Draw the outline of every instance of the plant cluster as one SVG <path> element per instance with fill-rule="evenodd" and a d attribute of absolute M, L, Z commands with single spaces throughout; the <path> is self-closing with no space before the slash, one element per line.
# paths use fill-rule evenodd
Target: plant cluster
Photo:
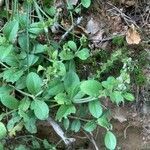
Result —
<path fill-rule="evenodd" d="M 112 131 L 112 126 L 109 120 L 109 108 L 103 105 L 103 101 L 108 99 L 113 103 L 118 105 L 127 101 L 134 101 L 134 96 L 129 92 L 130 78 L 130 72 L 132 69 L 132 59 L 129 57 L 124 57 L 120 60 L 123 64 L 118 77 L 109 76 L 106 81 L 98 81 L 102 72 L 112 65 L 114 61 L 122 56 L 122 50 L 120 49 L 111 56 L 110 60 L 103 64 L 96 76 L 83 81 L 77 73 L 76 66 L 81 64 L 76 64 L 76 60 L 80 59 L 84 64 L 84 60 L 90 59 L 91 56 L 87 38 L 83 36 L 78 39 L 71 35 L 69 38 L 60 43 L 55 42 L 49 34 L 50 30 L 54 25 L 58 21 L 56 17 L 57 9 L 53 6 L 49 8 L 46 5 L 43 9 L 36 0 L 29 0 L 22 3 L 22 10 L 20 10 L 19 2 L 15 0 L 13 4 L 12 2 L 13 10 L 11 16 L 6 15 L 7 21 L 0 33 L 0 79 L 0 100 L 1 104 L 0 121 L 0 148 L 1 150 L 5 145 L 8 139 L 17 136 L 18 132 L 24 130 L 24 129 L 31 134 L 37 133 L 37 126 L 36 122 L 39 120 L 46 120 L 50 117 L 54 118 L 54 120 L 60 122 L 67 131 L 71 130 L 75 132 L 82 130 L 90 133 L 95 130 L 99 126 L 106 129 L 104 140 L 105 146 L 109 149 L 115 149 L 117 142 L 116 138 Z M 32 146 L 38 148 L 40 147 L 39 143 L 41 140 L 33 136 L 29 136 L 30 141 L 32 138 Z M 91 1 L 87 0 L 81 0 L 80 7 L 89 8 Z M 56 149 L 46 140 L 42 140 L 43 145 L 45 149 Z M 40 34 L 45 34 L 46 43 L 41 43 L 38 39 Z M 26 149 L 22 144 L 17 148 Z M 69 12 L 73 13 L 73 9 L 68 9 Z M 73 5 L 69 4 L 68 7 L 74 7 Z"/>

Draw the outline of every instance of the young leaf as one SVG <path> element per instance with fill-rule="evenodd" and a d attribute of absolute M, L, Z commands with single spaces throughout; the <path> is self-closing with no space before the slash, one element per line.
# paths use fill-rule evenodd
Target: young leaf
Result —
<path fill-rule="evenodd" d="M 83 127 L 85 131 L 90 132 L 94 131 L 95 130 L 97 125 L 96 124 L 94 121 L 89 121 L 91 122 L 87 122 L 84 126 L 85 127 Z"/>
<path fill-rule="evenodd" d="M 134 97 L 131 93 L 125 93 L 124 95 L 123 93 L 123 97 L 127 100 L 130 101 L 134 101 L 135 98 Z"/>
<path fill-rule="evenodd" d="M 8 22 L 5 27 L 4 26 L 3 32 L 5 36 L 10 42 L 14 43 L 15 39 L 16 39 L 18 30 L 19 28 L 19 24 L 18 20 L 13 20 L 9 22 Z"/>
<path fill-rule="evenodd" d="M 92 101 L 88 103 L 88 107 L 90 112 L 95 118 L 99 118 L 102 114 L 102 108 L 100 103 L 99 100 L 94 100 L 96 101 Z"/>
<path fill-rule="evenodd" d="M 88 8 L 91 4 L 91 0 L 81 0 L 81 5 L 82 3 L 83 7 Z"/>
<path fill-rule="evenodd" d="M 5 125 L 1 122 L 0 123 L 0 140 L 4 138 L 6 136 L 7 132 Z"/>
<path fill-rule="evenodd" d="M 89 53 L 89 49 L 85 48 L 83 48 L 83 49 L 77 52 L 76 55 L 78 57 L 82 60 L 86 60 L 90 55 Z"/>
<path fill-rule="evenodd" d="M 19 102 L 16 98 L 11 95 L 4 95 L 1 97 L 1 101 L 3 105 L 10 109 L 17 109 L 18 108 Z"/>
<path fill-rule="evenodd" d="M 75 132 L 78 132 L 80 130 L 81 124 L 80 120 L 74 120 L 71 125 L 71 130 Z"/>
<path fill-rule="evenodd" d="M 75 113 L 76 112 L 76 108 L 72 105 L 61 105 L 58 110 L 56 116 L 56 120 L 57 120 L 61 121 L 63 117 L 64 118 L 68 118 L 66 117 L 72 113 Z"/>
<path fill-rule="evenodd" d="M 111 131 L 107 131 L 106 135 L 105 136 L 105 140 L 104 138 L 105 145 L 108 149 L 113 150 L 116 148 L 117 141 L 115 136 Z"/>
<path fill-rule="evenodd" d="M 35 72 L 30 72 L 27 76 L 26 80 L 26 84 L 28 91 L 32 94 L 36 94 L 41 90 L 41 86 L 42 82 L 41 79 L 38 74 L 34 73 Z"/>
<path fill-rule="evenodd" d="M 76 51 L 77 50 L 77 46 L 75 42 L 73 41 L 68 41 L 68 46 L 71 50 Z"/>
<path fill-rule="evenodd" d="M 89 80 L 82 82 L 80 86 L 81 90 L 82 91 L 86 94 L 91 96 L 96 97 L 99 95 L 99 92 L 102 88 L 101 84 L 97 81 L 95 80 Z"/>
<path fill-rule="evenodd" d="M 32 104 L 34 111 L 34 113 L 37 118 L 41 120 L 46 120 L 48 118 L 49 112 L 49 108 L 47 104 L 43 101 L 39 100 L 35 100 L 34 102 L 33 100 L 33 106 Z"/>

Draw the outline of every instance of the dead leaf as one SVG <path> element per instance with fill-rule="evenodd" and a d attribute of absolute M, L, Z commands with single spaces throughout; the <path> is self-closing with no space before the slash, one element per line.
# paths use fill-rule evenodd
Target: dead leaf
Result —
<path fill-rule="evenodd" d="M 126 36 L 126 40 L 128 44 L 139 44 L 141 40 L 140 35 L 136 30 L 134 25 L 132 23 L 131 27 L 127 30 Z"/>

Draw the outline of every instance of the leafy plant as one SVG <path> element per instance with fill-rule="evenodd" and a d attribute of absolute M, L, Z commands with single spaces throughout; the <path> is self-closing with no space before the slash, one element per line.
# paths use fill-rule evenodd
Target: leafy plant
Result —
<path fill-rule="evenodd" d="M 103 127 L 107 131 L 103 141 L 108 149 L 115 149 L 117 144 L 115 135 L 112 132 L 112 126 L 109 121 L 108 109 L 103 104 L 103 99 L 107 98 L 118 105 L 123 102 L 128 101 L 134 101 L 134 96 L 129 91 L 130 77 L 129 73 L 132 68 L 131 62 L 132 62 L 131 58 L 125 57 L 122 60 L 123 66 L 118 77 L 109 76 L 105 81 L 100 81 L 95 78 L 89 78 L 86 80 L 81 80 L 81 76 L 77 74 L 76 67 L 76 60 L 79 59 L 83 61 L 90 59 L 90 49 L 87 45 L 87 38 L 83 35 L 79 40 L 72 36 L 69 39 L 59 43 L 54 42 L 48 32 L 54 25 L 56 20 L 56 8 L 52 6 L 49 9 L 47 5 L 43 10 L 38 4 L 36 0 L 23 2 L 23 13 L 17 13 L 12 15 L 10 20 L 6 23 L 0 36 L 0 57 L 1 71 L 0 76 L 1 80 L 0 85 L 0 100 L 2 109 L 0 116 L 0 139 L 7 140 L 9 137 L 16 136 L 18 132 L 25 129 L 32 134 L 37 133 L 37 126 L 36 122 L 39 120 L 46 120 L 50 117 L 55 118 L 55 121 L 61 122 L 65 129 L 77 132 L 83 130 L 87 132 L 91 132 L 95 130 L 97 126 Z M 102 67 L 97 76 L 99 76 L 123 54 L 119 49 Z M 39 150 L 42 141 L 34 137 L 30 137 L 32 140 L 32 147 Z M 44 149 L 56 149 L 47 140 L 43 140 L 42 142 Z M 91 0 L 81 0 L 81 5 L 87 9 L 91 4 Z M 38 40 L 40 34 L 46 35 L 45 36 L 47 43 L 40 43 Z M 14 149 L 26 149 L 26 145 L 19 145 Z M 17 12 L 18 5 L 16 2 L 13 12 Z M 32 13 L 32 7 L 34 7 L 35 17 L 30 16 Z M 0 146 L 3 147 L 1 143 Z"/>

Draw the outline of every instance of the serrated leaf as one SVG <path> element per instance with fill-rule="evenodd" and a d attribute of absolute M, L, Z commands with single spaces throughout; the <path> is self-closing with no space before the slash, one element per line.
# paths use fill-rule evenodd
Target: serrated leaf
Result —
<path fill-rule="evenodd" d="M 57 120 L 61 121 L 63 117 L 64 118 L 68 118 L 66 117 L 72 113 L 75 113 L 76 112 L 76 108 L 72 105 L 61 105 L 58 110 L 56 116 L 56 120 Z"/>
<path fill-rule="evenodd" d="M 46 120 L 48 118 L 49 112 L 49 108 L 47 104 L 43 101 L 39 100 L 35 100 L 34 102 L 33 100 L 33 107 L 34 113 L 37 118 L 41 120 Z"/>
<path fill-rule="evenodd" d="M 133 94 L 129 93 L 124 93 L 123 96 L 126 100 L 130 101 L 134 101 L 135 98 L 134 98 Z"/>
<path fill-rule="evenodd" d="M 13 20 L 9 22 L 5 25 L 5 26 L 3 30 L 3 32 L 5 36 L 10 42 L 14 43 L 15 39 L 16 40 L 18 29 L 19 31 L 19 24 L 18 20 Z"/>
<path fill-rule="evenodd" d="M 0 123 L 0 140 L 4 138 L 6 136 L 7 132 L 5 125 L 1 122 Z"/>
<path fill-rule="evenodd" d="M 75 132 L 78 132 L 80 130 L 81 124 L 80 120 L 74 120 L 71 125 L 71 130 Z"/>
<path fill-rule="evenodd" d="M 76 55 L 78 57 L 82 60 L 86 60 L 90 55 L 89 53 L 89 49 L 85 48 L 83 48 L 83 49 L 77 52 Z"/>
<path fill-rule="evenodd" d="M 102 114 L 103 111 L 102 110 L 101 104 L 100 104 L 99 100 L 94 100 L 96 101 L 92 101 L 88 103 L 88 107 L 90 112 L 92 115 L 93 116 L 96 118 L 99 118 Z"/>
<path fill-rule="evenodd" d="M 105 145 L 108 149 L 113 150 L 116 148 L 117 141 L 115 136 L 111 131 L 107 131 L 106 135 L 105 136 L 105 140 L 104 138 Z"/>
<path fill-rule="evenodd" d="M 91 0 L 81 0 L 81 5 L 82 3 L 83 7 L 88 8 L 91 4 Z"/>
<path fill-rule="evenodd" d="M 41 89 L 42 82 L 41 79 L 38 74 L 34 73 L 35 72 L 30 72 L 27 76 L 26 80 L 26 84 L 28 91 L 32 94 L 37 94 Z"/>
<path fill-rule="evenodd" d="M 4 95 L 1 97 L 1 101 L 3 105 L 10 109 L 17 109 L 19 105 L 19 101 L 14 97 L 10 95 Z"/>
<path fill-rule="evenodd" d="M 80 86 L 81 90 L 82 91 L 86 94 L 91 96 L 96 97 L 99 95 L 99 92 L 102 88 L 101 84 L 97 81 L 95 80 L 86 80 L 88 81 L 83 81 Z"/>
<path fill-rule="evenodd" d="M 97 125 L 96 124 L 94 121 L 89 121 L 91 122 L 87 122 L 84 126 L 85 127 L 83 127 L 85 131 L 90 132 L 94 131 L 95 130 Z"/>

